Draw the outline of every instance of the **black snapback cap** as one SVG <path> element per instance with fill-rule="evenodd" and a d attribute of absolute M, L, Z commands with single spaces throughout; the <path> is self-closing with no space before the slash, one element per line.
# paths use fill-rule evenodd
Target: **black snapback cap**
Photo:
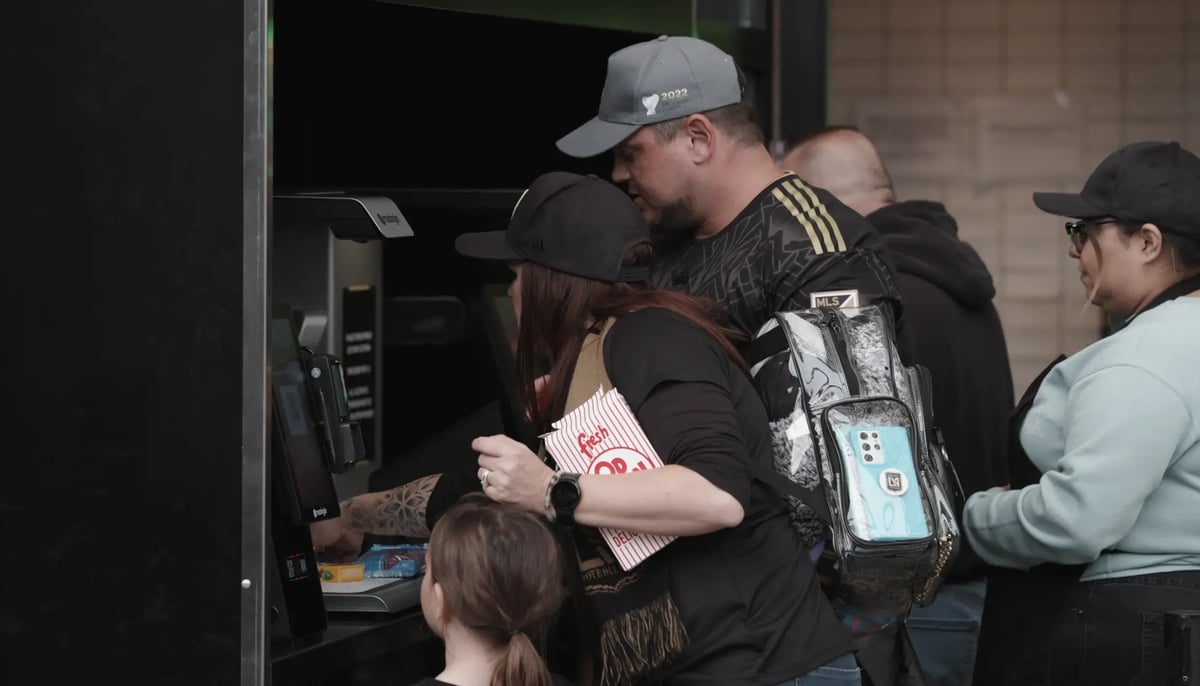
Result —
<path fill-rule="evenodd" d="M 649 280 L 649 272 L 646 266 L 627 267 L 623 264 L 627 251 L 634 245 L 651 242 L 649 230 L 639 210 L 627 194 L 617 186 L 596 176 L 586 176 L 565 172 L 550 172 L 535 179 L 520 197 L 513 211 L 507 230 L 461 234 L 456 240 L 455 247 L 460 254 L 474 258 L 503 261 L 530 261 L 555 270 L 605 282 L 637 282 Z"/>
<path fill-rule="evenodd" d="M 1090 175 L 1080 193 L 1033 193 L 1035 206 L 1051 214 L 1082 219 L 1109 217 L 1153 223 L 1167 233 L 1200 234 L 1200 158 L 1183 148 L 1176 142 L 1145 141 L 1127 145 L 1105 158 Z"/>

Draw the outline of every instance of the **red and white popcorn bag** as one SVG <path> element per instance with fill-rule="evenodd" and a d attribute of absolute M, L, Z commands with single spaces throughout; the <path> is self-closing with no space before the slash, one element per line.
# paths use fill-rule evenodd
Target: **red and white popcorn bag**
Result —
<path fill-rule="evenodd" d="M 545 446 L 562 470 L 583 474 L 618 474 L 661 467 L 663 463 L 621 394 L 615 389 L 606 392 L 601 388 L 587 401 L 552 425 L 555 430 L 545 435 Z M 600 528 L 600 533 L 624 571 L 629 571 L 672 541 L 675 537 Z"/>

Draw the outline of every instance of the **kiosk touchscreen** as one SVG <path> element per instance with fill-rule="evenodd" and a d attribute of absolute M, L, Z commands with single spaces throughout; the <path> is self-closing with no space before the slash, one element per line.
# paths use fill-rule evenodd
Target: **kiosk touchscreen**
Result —
<path fill-rule="evenodd" d="M 271 405 L 272 439 L 271 462 L 271 528 L 269 534 L 277 574 L 272 577 L 270 600 L 272 640 L 310 641 L 319 638 L 328 626 L 317 564 L 313 551 L 308 523 L 339 516 L 338 501 L 327 457 L 323 448 L 321 431 L 306 378 L 306 367 L 298 341 L 293 312 L 289 307 L 279 306 L 273 312 L 269 330 L 271 357 Z"/>
<path fill-rule="evenodd" d="M 275 311 L 271 324 L 272 378 L 272 415 L 275 439 L 272 458 L 286 468 L 282 484 L 284 493 L 279 494 L 296 524 L 309 523 L 339 516 L 337 494 L 323 445 L 324 437 L 314 411 L 308 384 L 308 373 L 303 362 L 291 309 L 281 308 Z"/>

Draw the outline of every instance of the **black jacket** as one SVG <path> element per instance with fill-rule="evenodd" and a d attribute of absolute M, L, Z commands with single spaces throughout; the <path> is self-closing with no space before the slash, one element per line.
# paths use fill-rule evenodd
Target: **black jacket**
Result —
<path fill-rule="evenodd" d="M 993 300 L 996 291 L 990 273 L 975 250 L 957 237 L 957 223 L 940 203 L 925 201 L 896 202 L 872 213 L 866 217 L 882 235 L 898 271 L 897 279 L 904 305 L 905 321 L 898 337 L 899 352 L 906 363 L 923 365 L 932 373 L 934 412 L 945 438 L 948 455 L 956 467 L 966 495 L 1007 482 L 1007 424 L 1014 405 L 1012 379 L 1004 334 Z M 952 581 L 982 575 L 984 565 L 977 557 L 967 551 L 951 573 Z"/>

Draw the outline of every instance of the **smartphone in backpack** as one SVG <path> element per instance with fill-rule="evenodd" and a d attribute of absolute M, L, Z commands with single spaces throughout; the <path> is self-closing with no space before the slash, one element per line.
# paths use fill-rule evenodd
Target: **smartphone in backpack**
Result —
<path fill-rule="evenodd" d="M 923 539 L 931 534 L 921 498 L 915 464 L 907 431 L 902 427 L 861 425 L 838 429 L 845 477 L 849 493 L 850 526 L 856 537 L 868 541 L 899 541 Z"/>

